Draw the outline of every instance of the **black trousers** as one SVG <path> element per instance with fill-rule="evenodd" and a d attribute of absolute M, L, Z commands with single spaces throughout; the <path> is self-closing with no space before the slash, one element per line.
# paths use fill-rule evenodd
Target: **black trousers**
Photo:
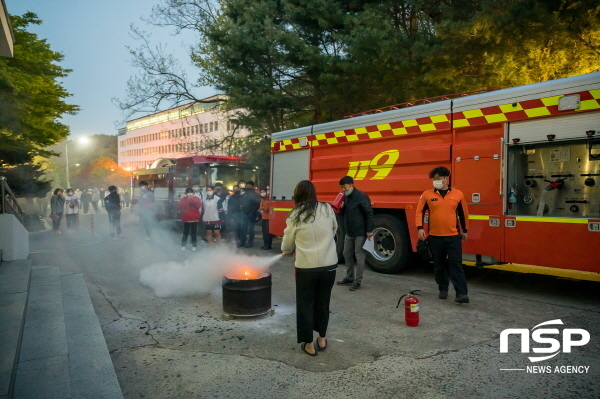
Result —
<path fill-rule="evenodd" d="M 57 219 L 52 221 L 53 225 L 53 230 L 58 231 L 56 230 L 60 230 L 60 226 L 63 214 L 61 213 L 57 213 L 56 216 L 58 217 Z"/>
<path fill-rule="evenodd" d="M 246 244 L 246 238 L 248 238 L 248 244 L 253 245 L 255 234 L 256 213 L 251 213 L 247 214 L 241 213 L 241 221 L 240 234 L 239 238 L 240 240 L 240 244 L 242 245 Z"/>
<path fill-rule="evenodd" d="M 228 227 L 229 231 L 228 232 L 230 237 L 234 239 L 239 242 L 241 233 L 241 214 L 237 213 L 239 214 L 229 214 L 227 219 Z"/>
<path fill-rule="evenodd" d="M 66 218 L 67 226 L 68 229 L 75 228 L 77 228 L 77 222 L 78 214 L 66 214 Z"/>
<path fill-rule="evenodd" d="M 264 247 L 268 249 L 270 249 L 272 245 L 272 236 L 269 232 L 269 219 L 262 219 L 261 222 L 262 231 Z"/>
<path fill-rule="evenodd" d="M 329 308 L 332 288 L 335 280 L 336 273 L 334 268 L 323 271 L 316 271 L 313 269 L 304 269 L 296 268 L 296 288 L 297 320 L 297 343 L 308 343 L 313 341 L 313 331 L 317 331 L 321 337 L 326 337 L 329 318 Z"/>
<path fill-rule="evenodd" d="M 449 283 L 449 276 L 457 295 L 468 295 L 467 284 L 462 264 L 462 243 L 460 235 L 452 236 L 435 236 L 429 235 L 429 240 L 433 258 L 435 279 L 440 291 L 448 291 Z"/>
<path fill-rule="evenodd" d="M 109 223 L 110 236 L 113 237 L 116 235 L 121 235 L 120 219 L 121 215 L 120 211 L 118 212 L 114 212 L 108 213 Z"/>
<path fill-rule="evenodd" d="M 184 228 L 182 240 L 182 247 L 186 247 L 188 240 L 188 236 L 191 235 L 191 242 L 193 247 L 197 247 L 197 240 L 198 222 L 183 222 Z"/>
<path fill-rule="evenodd" d="M 88 201 L 82 201 L 84 214 L 87 214 L 89 210 L 89 208 L 90 202 Z"/>

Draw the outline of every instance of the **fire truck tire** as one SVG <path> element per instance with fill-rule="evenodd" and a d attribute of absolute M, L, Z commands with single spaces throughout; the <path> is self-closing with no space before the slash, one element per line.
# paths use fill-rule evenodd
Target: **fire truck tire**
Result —
<path fill-rule="evenodd" d="M 379 214 L 374 216 L 374 225 L 373 238 L 375 242 L 374 254 L 367 254 L 367 265 L 376 272 L 388 274 L 400 272 L 408 267 L 411 253 L 410 240 L 406 221 L 391 215 L 383 214 Z"/>

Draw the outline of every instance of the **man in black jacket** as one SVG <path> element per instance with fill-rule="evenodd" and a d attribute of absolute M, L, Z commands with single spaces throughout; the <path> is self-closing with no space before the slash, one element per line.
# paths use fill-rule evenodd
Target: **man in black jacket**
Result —
<path fill-rule="evenodd" d="M 104 206 L 108 213 L 110 228 L 110 235 L 116 241 L 121 234 L 120 219 L 121 214 L 120 211 L 121 207 L 121 203 L 119 195 L 117 191 L 117 187 L 113 185 L 108 187 L 109 194 L 105 197 L 103 202 Z"/>
<path fill-rule="evenodd" d="M 240 189 L 238 185 L 233 185 L 233 194 L 229 198 L 227 202 L 227 221 L 230 232 L 230 237 L 232 237 L 235 241 L 239 242 L 240 237 L 241 207 L 241 200 Z"/>
<path fill-rule="evenodd" d="M 338 285 L 347 285 L 351 284 L 350 290 L 354 291 L 360 288 L 363 276 L 365 265 L 366 252 L 363 248 L 366 239 L 372 239 L 374 226 L 374 218 L 370 200 L 367 194 L 355 188 L 353 178 L 349 176 L 344 176 L 340 181 L 340 185 L 345 197 L 343 206 L 340 212 L 342 217 L 345 233 L 343 254 L 347 268 L 347 273 L 343 280 L 337 282 Z"/>
<path fill-rule="evenodd" d="M 239 247 L 252 248 L 255 234 L 255 224 L 257 220 L 257 213 L 260 206 L 260 202 L 261 198 L 259 194 L 254 191 L 254 181 L 248 181 L 244 190 L 244 194 L 242 195 L 240 204 L 241 210 L 241 230 Z"/>

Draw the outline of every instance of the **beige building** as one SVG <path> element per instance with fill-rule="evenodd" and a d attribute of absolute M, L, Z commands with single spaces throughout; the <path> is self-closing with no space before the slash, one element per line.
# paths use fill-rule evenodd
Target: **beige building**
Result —
<path fill-rule="evenodd" d="M 187 104 L 140 118 L 131 120 L 126 122 L 126 127 L 119 129 L 118 138 L 119 147 L 118 158 L 118 165 L 128 170 L 145 168 L 159 158 L 177 158 L 194 155 L 230 155 L 236 140 L 249 134 L 248 130 L 239 128 L 230 119 L 233 114 L 219 111 L 218 104 L 226 97 L 218 95 L 201 100 L 204 102 Z"/>

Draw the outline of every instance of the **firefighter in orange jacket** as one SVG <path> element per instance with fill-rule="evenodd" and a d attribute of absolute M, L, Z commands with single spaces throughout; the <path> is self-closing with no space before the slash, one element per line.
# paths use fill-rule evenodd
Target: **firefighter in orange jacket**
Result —
<path fill-rule="evenodd" d="M 450 187 L 449 183 L 450 171 L 444 167 L 436 167 L 428 175 L 432 180 L 434 188 L 425 191 L 420 197 L 417 207 L 416 223 L 420 240 L 428 239 L 432 253 L 433 258 L 435 278 L 439 288 L 439 299 L 447 299 L 449 283 L 448 272 L 456 292 L 455 303 L 469 303 L 467 283 L 462 265 L 462 240 L 467 240 L 468 220 L 468 208 L 463 194 L 460 190 Z M 424 213 L 429 210 L 429 236 L 424 230 Z"/>

